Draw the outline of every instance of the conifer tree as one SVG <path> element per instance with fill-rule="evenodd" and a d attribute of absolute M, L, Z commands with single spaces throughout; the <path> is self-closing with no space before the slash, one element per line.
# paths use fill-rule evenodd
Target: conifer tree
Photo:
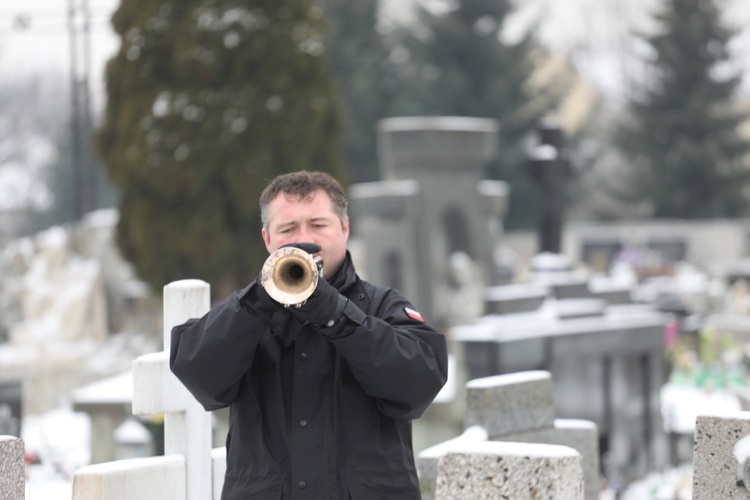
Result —
<path fill-rule="evenodd" d="M 144 0 L 123 0 L 112 21 L 123 45 L 107 66 L 107 104 L 105 120 L 97 136 L 97 148 L 121 194 L 118 242 L 125 257 L 133 262 L 141 277 L 158 289 L 175 279 L 198 278 L 210 282 L 216 295 L 223 296 L 256 276 L 267 254 L 260 237 L 258 197 L 269 180 L 280 173 L 301 169 L 329 171 L 346 185 L 338 153 L 341 122 L 325 54 L 323 12 L 307 0 L 183 0 L 179 2 Z"/>
<path fill-rule="evenodd" d="M 746 191 L 750 177 L 750 167 L 744 159 L 750 152 L 750 143 L 738 134 L 740 122 L 748 118 L 737 111 L 736 94 L 741 81 L 740 71 L 731 67 L 728 46 L 734 32 L 722 24 L 717 0 L 666 0 L 663 11 L 656 17 L 660 27 L 657 34 L 642 37 L 653 50 L 653 58 L 649 62 L 651 80 L 638 86 L 628 105 L 629 120 L 620 127 L 615 136 L 616 142 L 632 169 L 628 188 L 625 193 L 631 200 L 649 203 L 654 217 L 677 218 L 734 217 L 747 213 Z"/>
<path fill-rule="evenodd" d="M 410 115 L 414 114 L 481 117 L 498 119 L 500 127 L 497 162 L 489 166 L 488 177 L 507 181 L 511 188 L 509 213 L 506 222 L 509 227 L 533 227 L 537 220 L 538 193 L 529 176 L 523 140 L 534 132 L 544 115 L 553 112 L 566 86 L 562 81 L 559 87 L 533 88 L 530 81 L 541 52 L 531 30 L 519 41 L 507 42 L 502 37 L 504 23 L 514 7 L 510 0 L 458 0 L 450 12 L 435 13 L 423 8 L 419 9 L 420 25 L 402 33 L 400 43 L 391 51 L 391 63 L 398 78 L 390 111 L 394 114 Z"/>
<path fill-rule="evenodd" d="M 331 71 L 335 79 L 344 114 L 343 157 L 353 182 L 364 182 L 379 180 L 376 146 L 376 133 L 377 121 L 384 117 L 383 64 L 385 57 L 385 46 L 383 38 L 377 30 L 379 1 L 375 0 L 315 0 L 323 8 L 328 26 L 326 44 Z"/>

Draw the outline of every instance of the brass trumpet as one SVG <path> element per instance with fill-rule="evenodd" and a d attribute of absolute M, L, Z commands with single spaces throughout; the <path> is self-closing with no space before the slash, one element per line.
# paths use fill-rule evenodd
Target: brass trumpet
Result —
<path fill-rule="evenodd" d="M 261 284 L 269 295 L 278 302 L 287 306 L 299 306 L 303 304 L 315 289 L 320 278 L 320 272 L 323 264 L 321 258 L 315 258 L 306 251 L 293 247 L 282 247 L 271 253 L 264 263 L 261 273 Z"/>

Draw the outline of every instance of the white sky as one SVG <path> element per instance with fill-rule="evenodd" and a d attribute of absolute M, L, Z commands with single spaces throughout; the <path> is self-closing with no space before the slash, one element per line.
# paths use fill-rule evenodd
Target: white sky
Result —
<path fill-rule="evenodd" d="M 80 14 L 83 0 L 25 0 L 21 2 L 11 2 L 7 1 L 0 3 L 0 79 L 7 80 L 15 77 L 48 72 L 55 69 L 58 77 L 71 78 L 71 41 L 69 25 L 69 14 L 70 6 L 73 2 Z M 119 4 L 119 0 L 88 0 L 88 8 L 91 14 L 90 29 L 91 51 L 91 77 L 90 84 L 94 100 L 93 107 L 100 108 L 103 91 L 103 71 L 107 60 L 118 48 L 119 42 L 112 29 L 109 19 Z M 79 67 L 83 68 L 83 62 L 79 55 Z M 78 20 L 82 19 L 79 13 Z"/>
<path fill-rule="evenodd" d="M 103 72 L 106 61 L 116 50 L 119 43 L 110 26 L 109 18 L 119 4 L 119 0 L 28 0 L 21 2 L 6 1 L 0 5 L 0 79 L 10 79 L 16 76 L 56 69 L 59 76 L 70 78 L 71 52 L 68 17 L 70 5 L 74 4 L 80 12 L 81 4 L 86 1 L 91 14 L 91 47 L 92 63 L 90 84 L 94 100 L 93 109 L 101 109 L 103 97 Z M 647 28 L 649 23 L 649 11 L 659 6 L 660 0 L 517 0 L 518 10 L 510 20 L 510 37 L 521 30 L 538 14 L 544 14 L 539 34 L 542 40 L 558 52 L 574 56 L 580 68 L 598 87 L 611 90 L 618 85 L 624 70 L 619 51 L 625 47 L 625 35 L 633 28 Z M 746 62 L 750 60 L 750 0 L 724 0 L 727 20 L 737 26 L 745 28 L 745 36 L 735 41 L 735 49 Z M 409 18 L 412 0 L 381 0 L 385 16 L 392 18 Z M 439 5 L 451 0 L 420 0 Z M 750 75 L 750 61 L 746 70 Z"/>

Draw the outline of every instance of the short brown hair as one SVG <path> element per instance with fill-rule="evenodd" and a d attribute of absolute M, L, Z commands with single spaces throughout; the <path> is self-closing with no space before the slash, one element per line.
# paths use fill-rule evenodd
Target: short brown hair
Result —
<path fill-rule="evenodd" d="M 304 171 L 304 170 L 280 175 L 274 178 L 264 190 L 260 197 L 261 222 L 264 228 L 268 229 L 268 205 L 281 193 L 296 195 L 302 198 L 309 198 L 316 191 L 320 189 L 326 192 L 332 201 L 334 210 L 343 224 L 347 216 L 347 202 L 343 188 L 337 180 L 327 173 L 318 171 Z"/>

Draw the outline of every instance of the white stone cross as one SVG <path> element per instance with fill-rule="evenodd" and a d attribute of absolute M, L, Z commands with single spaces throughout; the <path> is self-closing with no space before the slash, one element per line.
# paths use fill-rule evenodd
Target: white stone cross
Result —
<path fill-rule="evenodd" d="M 179 381 L 169 369 L 169 357 L 171 328 L 191 318 L 200 317 L 210 309 L 209 284 L 198 280 L 184 280 L 171 283 L 164 288 L 164 351 L 142 356 L 133 362 L 133 395 L 132 410 L 134 415 L 165 414 L 164 430 L 165 456 L 125 460 L 88 466 L 76 471 L 74 478 L 73 500 L 204 500 L 219 497 L 225 468 L 225 458 L 221 450 L 212 450 L 212 434 L 211 417 Z"/>

